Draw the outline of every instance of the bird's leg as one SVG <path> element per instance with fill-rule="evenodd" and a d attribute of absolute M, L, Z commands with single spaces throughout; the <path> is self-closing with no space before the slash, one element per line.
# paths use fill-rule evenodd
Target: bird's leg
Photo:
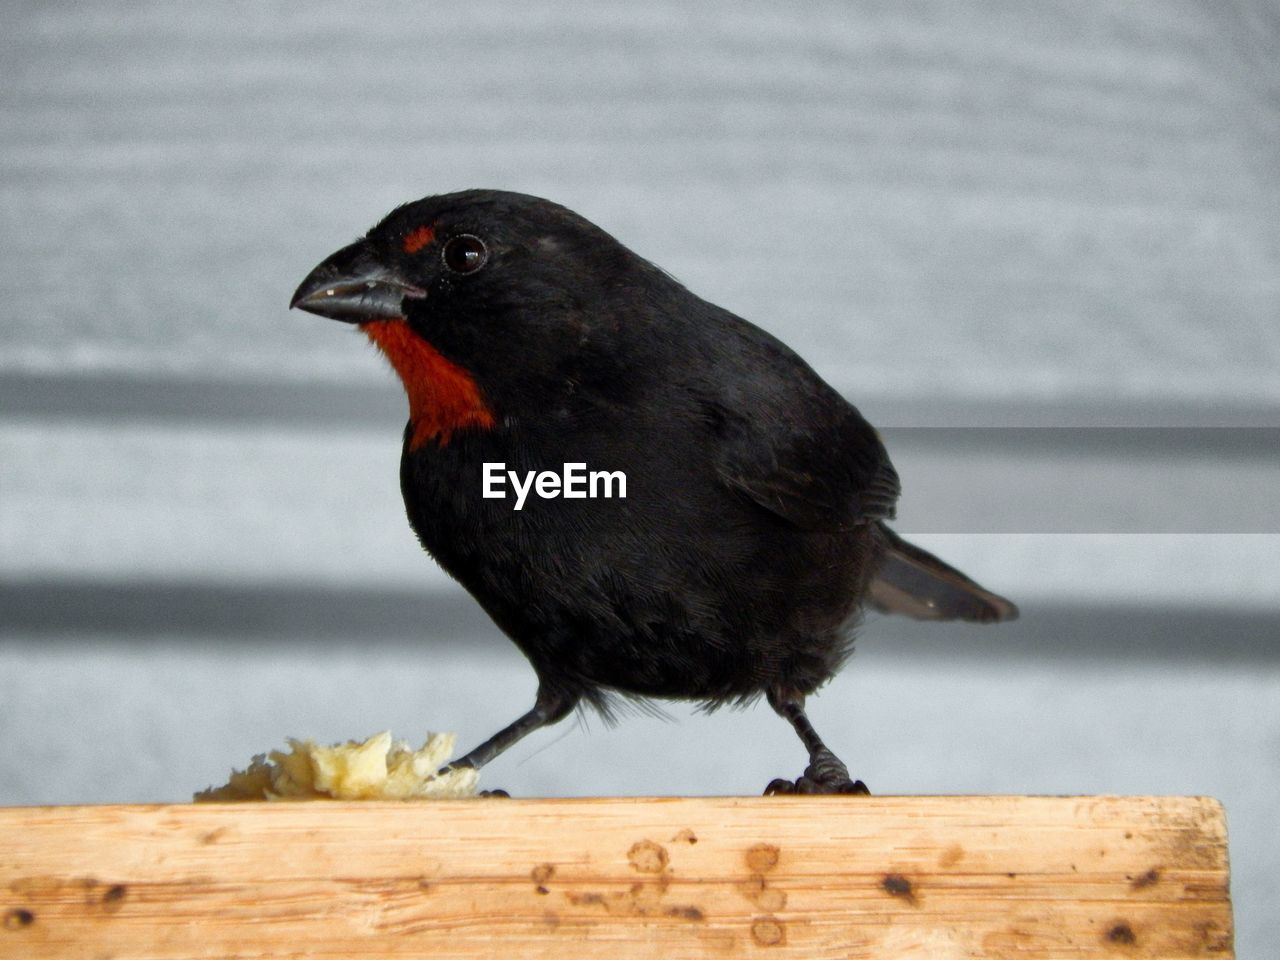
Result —
<path fill-rule="evenodd" d="M 804 697 L 791 691 L 769 690 L 768 699 L 773 709 L 792 724 L 809 754 L 810 761 L 802 776 L 794 782 L 776 778 L 766 787 L 765 794 L 869 794 L 868 789 L 862 781 L 851 781 L 847 767 L 823 742 L 813 727 L 803 709 Z"/>
<path fill-rule="evenodd" d="M 571 711 L 577 702 L 577 697 L 559 690 L 551 690 L 541 685 L 533 708 L 462 757 L 443 768 L 441 773 L 451 769 L 466 767 L 479 769 L 520 740 L 537 729 L 559 721 Z"/>

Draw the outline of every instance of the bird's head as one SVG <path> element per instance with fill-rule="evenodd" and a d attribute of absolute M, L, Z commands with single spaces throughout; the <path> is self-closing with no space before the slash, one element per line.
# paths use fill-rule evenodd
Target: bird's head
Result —
<path fill-rule="evenodd" d="M 500 191 L 474 190 L 426 198 L 398 207 L 360 239 L 334 253 L 313 269 L 295 292 L 290 306 L 359 326 L 386 355 L 406 386 L 416 444 L 435 438 L 444 443 L 461 427 L 486 427 L 513 408 L 549 402 L 549 392 L 580 377 L 579 368 L 606 372 L 611 364 L 600 360 L 616 352 L 623 339 L 621 317 L 637 299 L 627 293 L 657 282 L 661 274 L 598 227 L 564 207 L 536 197 Z"/>

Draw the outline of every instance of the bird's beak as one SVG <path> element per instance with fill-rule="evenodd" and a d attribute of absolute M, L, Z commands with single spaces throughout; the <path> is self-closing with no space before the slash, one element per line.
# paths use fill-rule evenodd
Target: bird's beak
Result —
<path fill-rule="evenodd" d="M 411 284 L 381 262 L 374 254 L 367 241 L 361 240 L 337 251 L 312 270 L 294 293 L 290 306 L 329 318 L 355 324 L 399 318 L 405 315 L 403 300 L 426 298 L 426 291 Z"/>

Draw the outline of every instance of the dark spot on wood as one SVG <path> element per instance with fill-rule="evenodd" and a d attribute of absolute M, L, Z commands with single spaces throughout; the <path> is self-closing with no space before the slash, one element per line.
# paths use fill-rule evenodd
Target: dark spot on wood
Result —
<path fill-rule="evenodd" d="M 123 902 L 127 895 L 128 891 L 126 885 L 122 884 L 115 884 L 108 888 L 102 896 L 101 904 L 104 911 L 111 913 L 117 912 L 123 906 Z"/>
<path fill-rule="evenodd" d="M 530 875 L 533 882 L 538 885 L 544 884 L 555 874 L 555 866 L 549 863 L 544 863 L 536 866 L 532 869 Z"/>
<path fill-rule="evenodd" d="M 76 888 L 80 890 L 83 904 L 87 907 L 96 907 L 99 903 L 100 897 L 97 891 L 100 882 L 95 877 L 84 877 L 73 881 L 72 885 Z"/>
<path fill-rule="evenodd" d="M 535 889 L 537 894 L 541 895 L 545 895 L 549 894 L 549 890 L 546 886 L 539 884 Z"/>
<path fill-rule="evenodd" d="M 772 946 L 785 943 L 785 927 L 774 917 L 764 917 L 756 920 L 752 925 L 751 930 L 752 936 L 756 943 L 762 946 Z"/>
<path fill-rule="evenodd" d="M 773 869 L 778 863 L 780 856 L 780 851 L 778 847 L 771 844 L 761 843 L 753 846 L 747 850 L 745 856 L 747 865 L 753 872 L 763 874 Z"/>
<path fill-rule="evenodd" d="M 1109 942 L 1121 945 L 1132 945 L 1136 943 L 1136 936 L 1129 925 L 1124 922 L 1120 922 L 1111 927 L 1106 934 L 1106 938 Z"/>
<path fill-rule="evenodd" d="M 913 904 L 917 902 L 915 893 L 911 882 L 902 874 L 888 874 L 883 878 L 881 886 L 890 895 L 902 898 Z"/>
<path fill-rule="evenodd" d="M 417 881 L 417 887 L 421 892 L 428 893 L 432 891 L 433 887 L 432 883 L 424 878 L 419 877 Z"/>
<path fill-rule="evenodd" d="M 1136 890 L 1151 886 L 1159 882 L 1160 878 L 1160 873 L 1158 868 L 1153 867 L 1143 874 L 1131 881 L 1131 888 Z"/>
<path fill-rule="evenodd" d="M 667 867 L 668 861 L 668 854 L 664 847 L 649 840 L 642 840 L 632 845 L 628 853 L 628 858 L 634 870 L 643 873 L 659 873 Z"/>
<path fill-rule="evenodd" d="M 1017 875 L 1016 872 L 1008 872 L 1006 876 L 1010 879 L 1016 879 Z"/>
<path fill-rule="evenodd" d="M 1133 835 L 1132 831 L 1126 831 L 1123 837 L 1127 840 L 1132 839 Z"/>
<path fill-rule="evenodd" d="M 691 845 L 698 843 L 698 838 L 691 829 L 685 828 L 680 831 L 672 838 L 671 842 L 685 842 Z"/>
<path fill-rule="evenodd" d="M 566 894 L 569 902 L 577 906 L 596 905 L 603 905 L 605 902 L 604 897 L 601 893 L 595 892 L 587 892 L 578 894 L 570 893 Z"/>
<path fill-rule="evenodd" d="M 15 908 L 10 910 L 5 914 L 4 921 L 4 927 L 7 929 L 19 929 L 27 927 L 31 925 L 35 922 L 35 915 L 32 911 L 21 908 Z"/>
<path fill-rule="evenodd" d="M 230 828 L 224 826 L 204 833 L 199 836 L 199 842 L 203 845 L 211 845 L 216 843 L 230 832 Z"/>
<path fill-rule="evenodd" d="M 696 906 L 673 906 L 666 909 L 666 914 L 670 916 L 693 921 L 703 921 L 704 915 L 700 908 Z"/>
<path fill-rule="evenodd" d="M 785 907 L 787 897 L 784 891 L 769 887 L 766 881 L 762 875 L 757 874 L 750 879 L 737 884 L 735 888 L 743 897 L 753 903 L 763 911 L 774 913 L 781 910 Z"/>
<path fill-rule="evenodd" d="M 1203 940 L 1206 953 L 1230 953 L 1233 948 L 1233 939 L 1231 931 L 1222 929 L 1219 924 L 1213 921 L 1208 921 L 1198 925 L 1197 929 Z"/>

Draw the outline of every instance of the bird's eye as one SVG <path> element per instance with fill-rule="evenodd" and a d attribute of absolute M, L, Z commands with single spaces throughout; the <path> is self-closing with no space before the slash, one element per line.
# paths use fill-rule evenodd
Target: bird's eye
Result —
<path fill-rule="evenodd" d="M 442 256 L 444 264 L 450 271 L 460 274 L 474 273 L 484 265 L 488 256 L 488 249 L 480 238 L 469 234 L 462 234 L 450 238 L 443 247 Z"/>

